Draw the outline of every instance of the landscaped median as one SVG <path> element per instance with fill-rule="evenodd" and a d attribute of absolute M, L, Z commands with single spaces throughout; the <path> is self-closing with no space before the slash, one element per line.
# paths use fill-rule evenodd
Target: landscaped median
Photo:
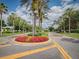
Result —
<path fill-rule="evenodd" d="M 27 42 L 25 43 L 30 42 L 28 43 L 33 42 L 34 43 L 39 42 L 43 42 L 48 41 L 48 37 L 46 36 L 29 36 L 21 35 L 23 36 L 19 36 L 15 38 L 15 41 L 20 42 Z"/>
<path fill-rule="evenodd" d="M 34 36 L 30 35 L 32 34 L 24 35 L 20 35 L 15 38 L 14 39 L 15 44 L 16 43 L 18 43 L 22 44 L 20 43 L 24 44 L 29 43 L 30 44 L 31 43 L 35 44 L 33 43 L 37 44 L 35 43 L 39 44 L 37 43 L 41 44 L 39 43 L 47 43 L 49 39 L 48 37 L 48 33 L 39 33 L 41 34 L 37 34 Z"/>

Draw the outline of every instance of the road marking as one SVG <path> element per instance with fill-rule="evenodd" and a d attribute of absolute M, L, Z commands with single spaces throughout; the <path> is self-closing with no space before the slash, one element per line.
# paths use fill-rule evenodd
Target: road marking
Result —
<path fill-rule="evenodd" d="M 0 59 L 14 59 L 18 58 L 29 55 L 41 52 L 47 50 L 51 48 L 55 48 L 57 46 L 55 45 L 51 45 L 46 47 L 33 50 L 23 52 L 11 55 L 2 57 Z"/>
<path fill-rule="evenodd" d="M 5 48 L 3 47 L 11 46 L 11 44 L 6 44 L 8 45 L 0 45 L 0 48 Z"/>
<path fill-rule="evenodd" d="M 60 52 L 64 57 L 64 59 L 72 59 L 72 57 L 66 52 L 64 48 L 60 46 L 57 42 L 54 41 L 54 43 L 57 47 Z"/>

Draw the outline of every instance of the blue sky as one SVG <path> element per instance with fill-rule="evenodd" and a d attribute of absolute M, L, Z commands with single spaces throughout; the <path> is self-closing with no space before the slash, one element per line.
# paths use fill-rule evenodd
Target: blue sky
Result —
<path fill-rule="evenodd" d="M 61 1 L 59 0 L 50 0 L 49 5 L 50 7 L 55 6 L 61 6 Z"/>
<path fill-rule="evenodd" d="M 8 7 L 8 8 L 10 11 L 14 11 L 17 7 L 18 6 L 20 5 L 20 0 L 0 0 L 0 2 L 4 2 Z M 51 7 L 55 5 L 61 5 L 61 4 L 60 0 L 50 0 L 49 7 Z"/>
<path fill-rule="evenodd" d="M 0 2 L 4 2 L 8 7 L 9 10 L 11 11 L 15 11 L 16 8 L 18 8 L 16 7 L 20 5 L 20 0 L 0 0 Z M 49 7 L 56 6 L 61 6 L 61 0 L 50 0 L 49 5 Z M 79 0 L 76 0 L 76 4 L 77 2 L 78 4 Z M 75 3 L 75 2 L 74 1 L 74 3 Z"/>
<path fill-rule="evenodd" d="M 20 6 L 20 0 L 0 0 L 0 2 L 1 2 L 5 3 L 10 11 L 14 11 L 19 4 Z"/>

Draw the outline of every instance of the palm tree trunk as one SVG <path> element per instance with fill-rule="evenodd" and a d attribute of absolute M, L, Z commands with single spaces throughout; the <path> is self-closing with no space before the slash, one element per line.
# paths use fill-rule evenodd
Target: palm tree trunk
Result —
<path fill-rule="evenodd" d="M 39 10 L 39 17 L 40 15 L 39 20 L 39 26 L 42 32 L 42 16 L 40 8 Z"/>
<path fill-rule="evenodd" d="M 2 12 L 1 15 L 1 34 L 0 32 L 1 35 L 0 36 L 2 36 Z"/>
<path fill-rule="evenodd" d="M 70 16 L 69 19 L 69 33 L 71 33 L 71 25 Z"/>
<path fill-rule="evenodd" d="M 64 34 L 66 32 L 65 29 L 65 24 L 64 27 Z"/>
<path fill-rule="evenodd" d="M 20 31 L 20 24 L 19 26 L 19 33 Z"/>
<path fill-rule="evenodd" d="M 33 21 L 33 37 L 36 33 L 36 17 L 37 17 L 35 12 L 33 11 L 34 18 Z"/>
<path fill-rule="evenodd" d="M 41 23 L 39 18 L 39 27 L 41 27 Z"/>
<path fill-rule="evenodd" d="M 39 22 L 39 26 L 42 31 L 42 19 L 40 19 Z"/>
<path fill-rule="evenodd" d="M 22 31 L 24 34 L 24 27 Z"/>
<path fill-rule="evenodd" d="M 65 29 L 65 22 L 63 18 L 62 17 L 63 23 L 63 32 L 65 33 L 66 32 Z"/>
<path fill-rule="evenodd" d="M 41 30 L 42 25 L 41 22 L 42 24 L 41 19 L 42 21 L 41 16 L 41 8 L 38 8 L 39 18 L 39 27 Z"/>
<path fill-rule="evenodd" d="M 62 25 L 61 27 L 61 33 L 62 31 Z"/>
<path fill-rule="evenodd" d="M 63 26 L 64 30 L 64 34 L 66 32 L 65 29 L 65 20 Z"/>
<path fill-rule="evenodd" d="M 23 23 L 23 28 L 22 32 L 24 33 L 24 25 Z"/>
<path fill-rule="evenodd" d="M 20 20 L 19 22 L 19 33 L 20 31 Z"/>
<path fill-rule="evenodd" d="M 13 35 L 14 33 L 14 19 L 13 21 Z"/>
<path fill-rule="evenodd" d="M 36 33 L 36 17 L 34 15 L 33 24 L 33 37 Z"/>
<path fill-rule="evenodd" d="M 40 29 L 42 25 L 41 23 L 41 19 L 39 19 L 39 25 Z"/>

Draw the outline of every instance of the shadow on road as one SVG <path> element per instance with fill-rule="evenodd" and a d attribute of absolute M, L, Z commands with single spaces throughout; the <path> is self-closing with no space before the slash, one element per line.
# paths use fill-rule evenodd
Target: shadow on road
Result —
<path fill-rule="evenodd" d="M 62 38 L 62 41 L 66 41 L 74 43 L 79 43 L 79 39 L 67 38 Z"/>

